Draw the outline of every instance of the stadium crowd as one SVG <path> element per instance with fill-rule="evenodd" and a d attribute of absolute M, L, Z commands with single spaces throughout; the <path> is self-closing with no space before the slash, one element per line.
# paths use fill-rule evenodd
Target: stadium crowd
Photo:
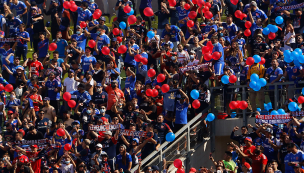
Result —
<path fill-rule="evenodd" d="M 0 0 L 0 53 L 1 57 L 0 92 L 0 172 L 49 173 L 128 172 L 166 141 L 166 135 L 171 132 L 177 132 L 195 116 L 209 106 L 210 98 L 209 87 L 224 85 L 221 79 L 223 75 L 236 76 L 237 80 L 234 85 L 248 85 L 248 90 L 252 90 L 249 84 L 251 75 L 255 74 L 273 84 L 277 82 L 294 81 L 295 85 L 281 86 L 288 89 L 287 98 L 293 98 L 298 92 L 294 89 L 304 76 L 304 70 L 302 66 L 304 44 L 303 40 L 304 20 L 302 9 L 304 5 L 301 0 L 205 0 L 157 0 L 157 9 L 152 9 L 152 0 L 141 0 L 136 10 L 134 1 L 120 0 L 116 3 L 117 16 L 110 24 L 101 13 L 95 1 L 31 0 Z M 229 143 L 223 160 L 216 161 L 210 156 L 216 167 L 217 173 L 231 172 L 276 173 L 282 172 L 293 173 L 303 173 L 304 163 L 303 143 L 304 121 L 294 118 L 286 125 L 275 126 L 265 123 L 241 128 L 242 136 L 233 135 L 238 128 L 234 128 L 231 137 L 240 144 Z M 263 87 L 257 91 L 250 92 L 249 96 L 251 112 L 263 108 L 265 96 Z M 148 173 L 158 173 L 163 169 L 153 165 L 149 165 L 142 170 Z M 215 172 L 202 167 L 198 170 L 191 169 L 192 173 Z M 250 64 L 247 60 L 256 55 L 264 59 Z M 270 99 L 274 105 L 275 92 L 268 91 Z M 195 100 L 190 94 L 195 89 L 200 93 Z M 226 103 L 237 99 L 237 95 L 233 94 Z M 141 13 L 134 19 L 131 10 Z M 185 148 L 175 152 L 176 154 L 186 153 Z M 290 61 L 287 50 L 295 61 Z M 248 134 L 248 128 L 252 128 L 254 132 Z M 45 16 L 50 16 L 50 21 L 46 21 Z M 154 20 L 157 27 L 152 28 Z"/>

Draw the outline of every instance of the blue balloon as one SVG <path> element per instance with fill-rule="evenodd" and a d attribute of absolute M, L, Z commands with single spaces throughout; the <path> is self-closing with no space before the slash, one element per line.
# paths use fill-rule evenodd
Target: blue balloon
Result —
<path fill-rule="evenodd" d="M 304 95 L 304 86 L 302 89 L 302 95 Z"/>
<path fill-rule="evenodd" d="M 249 86 L 249 87 L 253 89 L 254 88 L 257 86 L 257 82 L 255 81 L 250 81 Z"/>
<path fill-rule="evenodd" d="M 278 25 L 282 24 L 284 20 L 283 17 L 279 16 L 278 15 L 275 19 L 275 21 Z"/>
<path fill-rule="evenodd" d="M 225 76 L 222 76 L 221 80 L 223 84 L 228 84 L 229 82 L 229 76 L 227 75 L 223 75 Z"/>
<path fill-rule="evenodd" d="M 170 142 L 174 141 L 175 137 L 175 134 L 171 132 L 170 132 L 166 134 L 166 141 Z"/>
<path fill-rule="evenodd" d="M 294 51 L 298 52 L 299 55 L 302 55 L 303 51 L 302 53 L 302 49 L 298 48 L 297 47 Z"/>
<path fill-rule="evenodd" d="M 155 35 L 156 34 L 152 31 L 149 31 L 147 34 L 148 38 L 150 38 L 150 39 L 154 37 Z"/>
<path fill-rule="evenodd" d="M 255 63 L 259 63 L 261 61 L 261 57 L 258 55 L 254 55 L 253 58 L 255 62 Z"/>
<path fill-rule="evenodd" d="M 288 63 L 289 63 L 293 61 L 293 57 L 291 55 L 291 51 L 287 50 L 286 50 L 284 52 L 284 61 Z"/>
<path fill-rule="evenodd" d="M 267 27 L 263 28 L 262 34 L 263 33 L 264 35 L 268 35 L 270 33 L 270 29 Z"/>
<path fill-rule="evenodd" d="M 235 118 L 237 114 L 235 113 L 237 112 L 232 112 L 231 117 L 231 118 Z"/>
<path fill-rule="evenodd" d="M 250 77 L 251 81 L 258 81 L 259 77 L 256 73 L 252 74 Z"/>
<path fill-rule="evenodd" d="M 291 51 L 291 56 L 293 60 L 298 58 L 299 56 L 298 52 L 294 51 L 292 53 Z"/>
<path fill-rule="evenodd" d="M 301 65 L 298 59 L 299 58 L 295 59 L 294 58 L 294 63 L 296 67 L 300 67 Z"/>
<path fill-rule="evenodd" d="M 271 32 L 276 33 L 278 31 L 278 27 L 275 25 L 270 25 L 269 28 Z"/>
<path fill-rule="evenodd" d="M 286 114 L 285 110 L 281 108 L 280 109 L 279 108 L 277 112 L 282 115 L 282 114 Z"/>
<path fill-rule="evenodd" d="M 271 111 L 271 114 L 269 115 L 278 115 L 279 113 L 275 110 Z"/>
<path fill-rule="evenodd" d="M 199 91 L 195 89 L 193 89 L 190 93 L 191 97 L 195 100 L 199 98 Z"/>
<path fill-rule="evenodd" d="M 274 108 L 272 108 L 272 103 L 270 101 L 268 104 L 267 102 L 267 107 L 269 110 Z"/>
<path fill-rule="evenodd" d="M 298 106 L 296 102 L 290 102 L 288 105 L 288 109 L 291 111 L 295 111 L 298 110 Z"/>
<path fill-rule="evenodd" d="M 264 109 L 268 111 L 270 110 L 267 105 L 268 104 L 264 103 Z"/>
<path fill-rule="evenodd" d="M 284 58 L 286 56 L 290 56 L 291 55 L 291 51 L 289 50 L 285 50 L 283 54 L 284 54 Z"/>
<path fill-rule="evenodd" d="M 210 122 L 214 120 L 215 119 L 215 115 L 213 113 L 209 113 L 206 118 L 207 119 L 205 120 Z"/>
<path fill-rule="evenodd" d="M 261 109 L 259 108 L 256 109 L 258 110 L 256 111 L 261 112 Z"/>
<path fill-rule="evenodd" d="M 122 22 L 119 23 L 119 27 L 122 29 L 125 29 L 126 27 L 126 23 L 122 21 Z"/>
<path fill-rule="evenodd" d="M 131 11 L 128 13 L 126 14 L 129 16 L 134 14 L 134 11 L 131 7 Z"/>
<path fill-rule="evenodd" d="M 304 63 L 304 55 L 299 55 L 298 60 L 300 63 Z"/>
<path fill-rule="evenodd" d="M 257 84 L 261 86 L 262 87 L 266 86 L 267 82 L 264 78 L 260 78 L 257 82 Z"/>
<path fill-rule="evenodd" d="M 252 88 L 254 91 L 259 91 L 261 88 L 261 86 L 257 84 L 256 87 Z"/>

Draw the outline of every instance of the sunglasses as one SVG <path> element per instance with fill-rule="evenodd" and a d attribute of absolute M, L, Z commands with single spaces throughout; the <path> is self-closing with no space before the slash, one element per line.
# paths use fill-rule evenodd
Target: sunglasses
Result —
<path fill-rule="evenodd" d="M 116 117 L 114 120 L 118 120 Z"/>
<path fill-rule="evenodd" d="M 42 114 L 46 114 L 44 113 L 39 113 Z"/>

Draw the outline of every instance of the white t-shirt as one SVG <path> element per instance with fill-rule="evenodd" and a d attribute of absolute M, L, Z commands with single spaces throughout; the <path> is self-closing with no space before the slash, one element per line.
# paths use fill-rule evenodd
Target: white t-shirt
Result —
<path fill-rule="evenodd" d="M 94 86 L 94 79 L 92 78 L 89 84 L 92 86 Z M 87 81 L 85 77 L 83 80 L 83 82 L 85 82 L 86 84 Z"/>
<path fill-rule="evenodd" d="M 188 52 L 184 50 L 183 49 L 180 53 L 178 50 L 177 55 L 177 57 L 178 61 L 182 64 L 188 60 L 190 59 Z"/>
<path fill-rule="evenodd" d="M 192 62 L 191 60 L 187 65 L 188 66 L 197 65 L 199 62 L 200 61 L 196 59 Z"/>
<path fill-rule="evenodd" d="M 152 38 L 148 38 L 148 42 L 149 44 L 151 40 L 155 40 L 157 44 L 157 47 L 159 47 L 160 36 L 158 35 L 154 35 L 156 36 Z M 158 40 L 158 41 L 154 38 L 156 37 Z"/>
<path fill-rule="evenodd" d="M 293 49 L 289 46 L 287 45 L 287 41 L 292 35 L 296 36 L 295 35 L 294 31 L 293 33 L 289 32 L 290 33 L 285 34 L 285 36 L 283 40 L 284 40 L 284 51 L 287 50 L 293 51 Z M 295 43 L 295 37 L 294 37 L 290 39 L 288 43 Z"/>
<path fill-rule="evenodd" d="M 63 164 L 61 165 L 60 169 L 62 172 L 63 173 L 74 173 L 74 169 L 73 164 L 70 163 L 69 165 Z"/>
<path fill-rule="evenodd" d="M 77 85 L 78 87 L 79 82 L 75 81 L 74 78 L 70 78 L 68 77 L 64 79 L 64 85 L 66 88 L 66 92 L 70 92 L 78 90 L 77 89 Z"/>

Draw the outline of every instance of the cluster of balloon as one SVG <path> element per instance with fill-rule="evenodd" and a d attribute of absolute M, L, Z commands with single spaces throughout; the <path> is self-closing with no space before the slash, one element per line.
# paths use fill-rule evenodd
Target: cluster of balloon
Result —
<path fill-rule="evenodd" d="M 210 122 L 214 120 L 215 119 L 215 115 L 213 113 L 209 113 L 209 115 L 208 113 L 205 120 Z"/>
<path fill-rule="evenodd" d="M 242 20 L 244 20 L 242 19 L 247 17 L 247 15 L 243 13 L 239 10 L 236 10 L 234 14 L 236 18 L 238 18 Z"/>
<path fill-rule="evenodd" d="M 231 101 L 229 104 L 230 109 L 235 110 L 233 109 L 238 109 L 238 108 L 243 110 L 247 109 L 248 105 L 249 104 L 245 101 Z"/>
<path fill-rule="evenodd" d="M 146 7 L 143 12 L 144 12 L 144 15 L 148 17 L 150 17 L 154 15 L 154 13 L 153 11 L 150 7 Z"/>
<path fill-rule="evenodd" d="M 88 46 L 91 48 L 94 48 L 96 44 L 97 43 L 93 40 L 91 40 L 88 42 Z"/>
<path fill-rule="evenodd" d="M 159 94 L 157 89 L 147 89 L 146 91 L 146 95 L 150 97 L 152 96 L 153 97 L 157 97 L 158 95 Z"/>
<path fill-rule="evenodd" d="M 101 17 L 102 13 L 103 12 L 99 9 L 96 9 L 93 14 L 94 15 L 92 15 L 94 19 L 99 19 Z"/>
<path fill-rule="evenodd" d="M 251 80 L 249 84 L 250 88 L 251 88 L 255 91 L 259 91 L 261 88 L 262 87 L 266 86 L 267 82 L 265 78 L 259 78 L 259 76 L 258 75 L 254 73 L 254 75 L 253 73 L 250 77 L 250 81 Z"/>
<path fill-rule="evenodd" d="M 69 9 L 73 12 L 77 11 L 78 8 L 74 1 L 66 1 L 63 3 L 63 7 L 66 9 Z"/>
<path fill-rule="evenodd" d="M 200 101 L 196 99 L 200 98 L 199 97 L 199 91 L 195 89 L 194 89 L 190 92 L 190 96 L 195 100 L 192 102 L 192 105 L 194 109 L 198 109 L 200 106 Z"/>
<path fill-rule="evenodd" d="M 143 57 L 139 54 L 138 54 L 134 56 L 134 60 L 137 62 L 142 62 L 143 65 L 147 65 L 148 63 L 148 59 Z"/>
<path fill-rule="evenodd" d="M 49 46 L 49 51 L 55 51 L 57 48 L 57 44 L 55 43 L 51 43 Z"/>
<path fill-rule="evenodd" d="M 66 102 L 67 100 L 68 105 L 70 108 L 74 108 L 76 106 L 76 102 L 73 100 L 71 100 L 71 94 L 69 92 L 65 92 L 63 95 L 63 98 Z"/>
<path fill-rule="evenodd" d="M 265 58 L 261 57 L 259 55 L 252 57 L 248 57 L 246 61 L 246 64 L 251 66 L 252 65 L 257 62 L 258 63 L 262 65 L 265 64 Z"/>
<path fill-rule="evenodd" d="M 248 37 L 251 35 L 251 30 L 250 29 L 252 25 L 253 24 L 249 21 L 246 21 L 245 23 L 245 27 L 248 28 L 244 31 L 244 35 Z"/>
<path fill-rule="evenodd" d="M 288 63 L 292 62 L 293 60 L 294 62 L 294 64 L 298 67 L 300 67 L 302 62 L 303 64 L 304 62 L 304 56 L 301 49 L 300 48 L 296 48 L 295 50 L 291 52 L 290 50 L 285 50 L 284 53 L 284 61 Z"/>
<path fill-rule="evenodd" d="M 237 77 L 235 75 L 227 76 L 229 75 L 224 75 L 221 77 L 221 81 L 223 84 L 234 83 L 237 81 Z"/>
<path fill-rule="evenodd" d="M 166 141 L 171 142 L 173 142 L 175 139 L 175 134 L 171 132 L 170 132 L 166 134 Z"/>
<path fill-rule="evenodd" d="M 202 53 L 204 56 L 204 60 L 209 61 L 213 58 L 214 58 L 217 58 L 217 55 L 215 54 L 214 53 L 212 54 L 211 54 L 213 50 L 213 46 L 214 47 L 211 41 L 208 41 L 205 47 L 204 45 L 202 48 Z M 214 57 L 213 56 L 213 55 L 214 54 Z"/>
<path fill-rule="evenodd" d="M 6 92 L 11 92 L 15 89 L 14 88 L 11 84 L 7 84 L 3 89 L 3 85 L 2 84 L 1 91 L 4 89 Z"/>
<path fill-rule="evenodd" d="M 277 110 L 272 110 L 270 114 L 271 115 L 279 115 L 286 114 L 285 110 L 281 108 Z"/>
<path fill-rule="evenodd" d="M 180 173 L 185 173 L 185 171 L 182 167 L 183 165 L 181 160 L 179 159 L 175 159 L 173 163 L 173 164 L 177 169 L 177 171 L 175 172 Z"/>
<path fill-rule="evenodd" d="M 270 101 L 269 103 L 265 104 L 267 103 L 264 103 L 264 109 L 268 111 L 274 108 L 272 108 L 272 103 Z"/>
<path fill-rule="evenodd" d="M 267 27 L 263 28 L 262 34 L 263 33 L 264 35 L 268 35 L 268 38 L 271 40 L 275 39 L 276 35 L 277 30 L 278 32 L 278 27 L 276 25 L 268 24 Z M 280 17 L 282 16 L 277 16 Z"/>

